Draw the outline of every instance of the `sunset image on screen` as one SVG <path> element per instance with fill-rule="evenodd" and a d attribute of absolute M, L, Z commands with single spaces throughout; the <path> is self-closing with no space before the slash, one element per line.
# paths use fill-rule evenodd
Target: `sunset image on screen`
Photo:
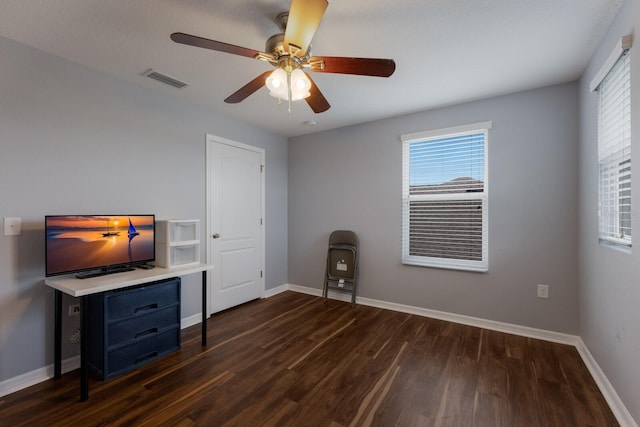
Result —
<path fill-rule="evenodd" d="M 141 215 L 139 216 L 47 216 L 46 221 L 46 250 L 47 264 L 46 273 L 50 275 L 115 265 L 140 262 L 154 260 L 154 215 Z"/>

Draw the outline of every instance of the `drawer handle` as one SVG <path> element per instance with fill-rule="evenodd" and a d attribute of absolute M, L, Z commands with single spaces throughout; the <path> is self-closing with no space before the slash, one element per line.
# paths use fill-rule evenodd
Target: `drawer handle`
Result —
<path fill-rule="evenodd" d="M 139 332 L 135 335 L 136 340 L 137 339 L 141 337 L 156 333 L 158 332 L 158 328 L 156 327 L 143 331 Z"/>
<path fill-rule="evenodd" d="M 156 309 L 159 307 L 158 303 L 154 303 L 148 305 L 139 307 L 135 309 L 134 313 Z"/>
<path fill-rule="evenodd" d="M 158 354 L 157 350 L 146 355 L 140 357 L 136 359 L 134 363 L 137 364 L 144 362 L 146 360 L 156 357 Z"/>

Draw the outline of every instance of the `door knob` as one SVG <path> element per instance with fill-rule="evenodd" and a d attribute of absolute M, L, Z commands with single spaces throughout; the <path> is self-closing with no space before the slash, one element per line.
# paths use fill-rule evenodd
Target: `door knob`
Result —
<path fill-rule="evenodd" d="M 211 236 L 215 239 L 217 239 L 221 237 L 219 233 L 216 233 Z"/>

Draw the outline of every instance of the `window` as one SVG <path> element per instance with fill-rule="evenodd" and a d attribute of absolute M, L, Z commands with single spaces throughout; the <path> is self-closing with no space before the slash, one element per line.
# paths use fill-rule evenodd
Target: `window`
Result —
<path fill-rule="evenodd" d="M 433 131 L 402 135 L 403 149 L 403 197 L 402 262 L 406 264 L 477 271 L 488 271 L 487 222 L 488 200 L 487 175 L 487 137 L 491 122 L 475 124 Z"/>
<path fill-rule="evenodd" d="M 608 71 L 596 87 L 599 93 L 598 108 L 598 151 L 599 185 L 598 213 L 599 221 L 599 238 L 602 243 L 624 247 L 632 247 L 631 210 L 631 157 L 630 70 L 630 56 L 628 48 L 624 49 L 624 37 L 618 54 L 611 54 L 615 61 L 613 66 L 607 67 Z"/>

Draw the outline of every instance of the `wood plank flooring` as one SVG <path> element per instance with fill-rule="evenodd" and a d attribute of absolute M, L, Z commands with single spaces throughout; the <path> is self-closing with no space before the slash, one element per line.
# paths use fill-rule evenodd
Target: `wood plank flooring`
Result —
<path fill-rule="evenodd" d="M 288 291 L 269 299 L 256 301 L 218 314 L 209 319 L 208 346 L 201 347 L 199 325 L 183 330 L 181 350 L 131 373 L 106 382 L 91 379 L 89 401 L 79 403 L 79 375 L 76 371 L 0 398 L 0 426 L 268 426 L 564 426 L 618 426 L 616 420 L 574 347 L 506 334 L 403 313 L 333 301 Z"/>

